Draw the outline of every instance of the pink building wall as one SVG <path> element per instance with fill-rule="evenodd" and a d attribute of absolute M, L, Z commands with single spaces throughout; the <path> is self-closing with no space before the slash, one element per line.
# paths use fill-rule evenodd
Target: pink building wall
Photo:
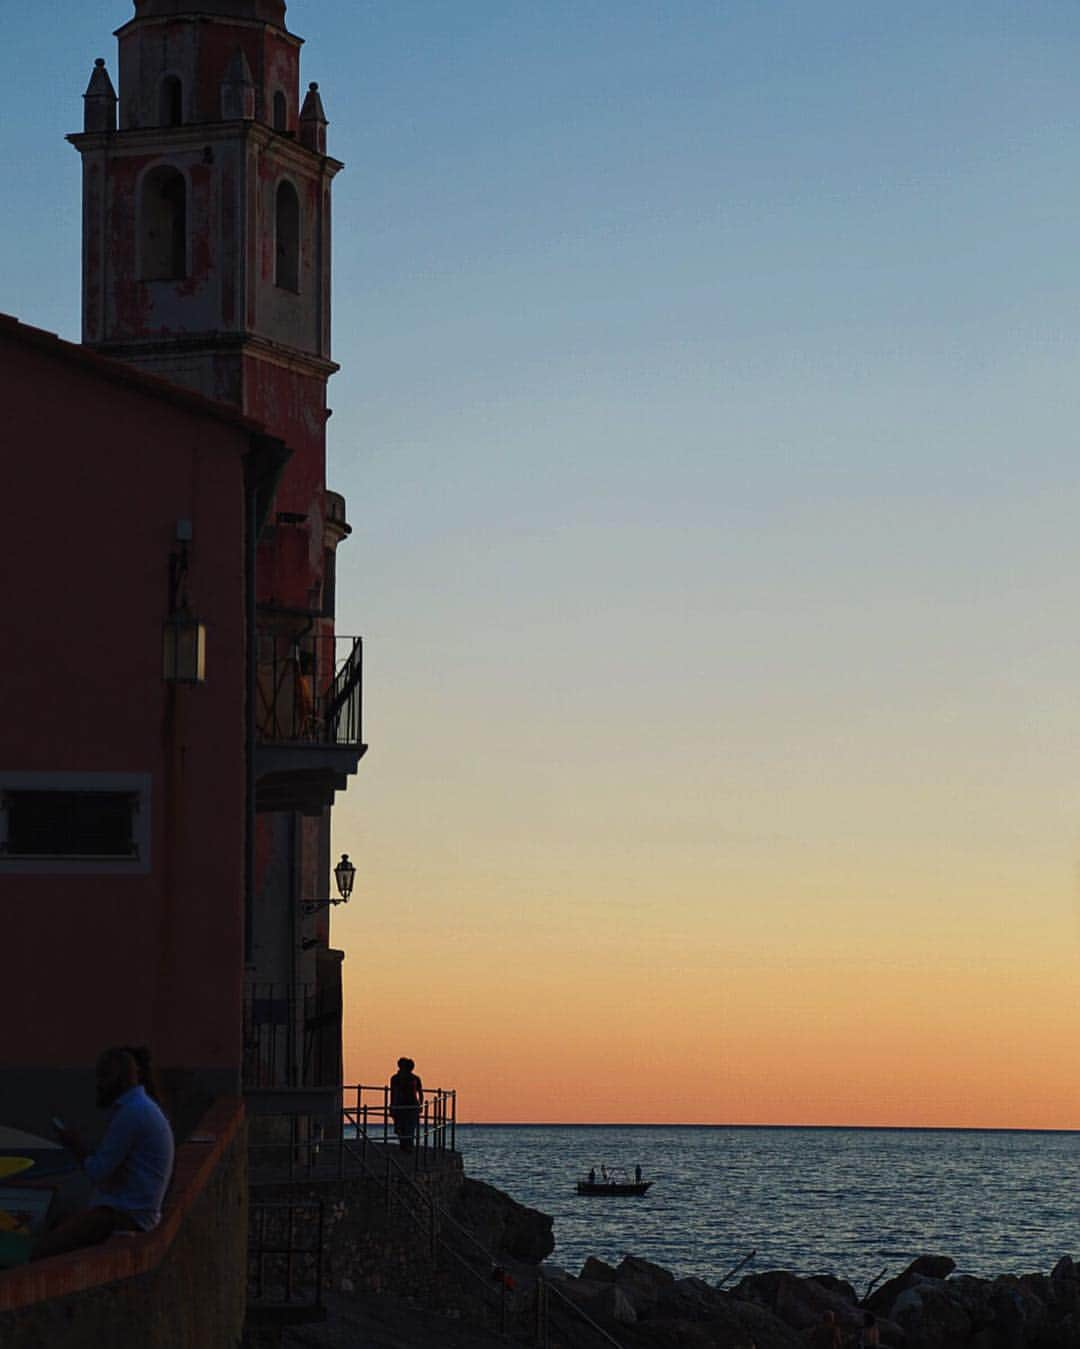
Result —
<path fill-rule="evenodd" d="M 19 864 L 0 859 L 0 911 L 4 912 L 5 1007 L 18 1018 L 18 1034 L 5 1034 L 3 1067 L 85 1068 L 108 1043 L 150 1043 L 158 1064 L 235 1085 L 241 1056 L 245 802 L 244 457 L 254 428 L 242 418 L 124 369 L 114 378 L 103 372 L 112 364 L 5 320 L 0 322 L 0 361 L 5 387 L 5 553 L 23 561 L 0 574 L 0 598 L 9 652 L 0 669 L 5 715 L 0 754 L 0 791 L 6 773 L 120 773 L 148 775 L 150 816 L 148 865 L 140 868 Z M 191 521 L 189 585 L 191 607 L 208 631 L 205 684 L 168 684 L 162 676 L 162 631 L 169 607 L 169 563 L 180 520 Z"/>

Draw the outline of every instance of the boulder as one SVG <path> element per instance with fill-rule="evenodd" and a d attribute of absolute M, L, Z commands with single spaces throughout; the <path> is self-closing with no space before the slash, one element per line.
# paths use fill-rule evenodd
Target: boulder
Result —
<path fill-rule="evenodd" d="M 1080 1266 L 1076 1265 L 1069 1256 L 1062 1256 L 1054 1266 L 1050 1276 L 1055 1281 L 1063 1280 L 1080 1281 Z"/>
<path fill-rule="evenodd" d="M 895 1297 L 890 1310 L 890 1318 L 904 1330 L 906 1344 L 912 1349 L 953 1349 L 967 1343 L 973 1329 L 971 1320 L 963 1306 L 951 1297 L 943 1280 L 921 1279 Z"/>
<path fill-rule="evenodd" d="M 987 1280 L 967 1275 L 956 1275 L 947 1282 L 950 1298 L 964 1309 L 970 1321 L 972 1334 L 992 1326 L 996 1316 L 990 1302 L 991 1285 Z"/>
<path fill-rule="evenodd" d="M 902 1273 L 887 1281 L 872 1292 L 865 1301 L 865 1306 L 876 1314 L 888 1316 L 890 1308 L 897 1297 L 921 1279 L 944 1280 L 955 1268 L 955 1262 L 944 1256 L 923 1255 L 911 1262 Z"/>
<path fill-rule="evenodd" d="M 1000 1276 L 991 1281 L 988 1292 L 988 1302 L 993 1317 L 992 1328 L 996 1333 L 1002 1346 L 1024 1345 L 1037 1343 L 1036 1334 L 1047 1321 L 1047 1311 L 1041 1300 L 1024 1281 L 1013 1276 Z"/>
<path fill-rule="evenodd" d="M 656 1315 L 680 1320 L 693 1321 L 705 1320 L 718 1314 L 725 1304 L 725 1295 L 700 1278 L 688 1277 L 675 1280 L 673 1284 L 662 1288 L 656 1306 Z"/>
<path fill-rule="evenodd" d="M 747 1276 L 731 1291 L 733 1296 L 766 1308 L 788 1325 L 799 1331 L 807 1331 L 821 1323 L 825 1310 L 833 1311 L 842 1329 L 854 1329 L 861 1323 L 862 1313 L 847 1296 L 833 1291 L 815 1280 L 802 1278 L 787 1271 L 772 1271 L 762 1274 Z"/>
<path fill-rule="evenodd" d="M 764 1309 L 748 1302 L 741 1302 L 713 1290 L 718 1302 L 708 1320 L 687 1320 L 658 1314 L 632 1327 L 620 1327 L 617 1337 L 624 1349 L 750 1349 L 751 1344 L 758 1349 L 805 1349 L 805 1338 Z"/>
<path fill-rule="evenodd" d="M 456 1220 L 474 1233 L 480 1243 L 494 1254 L 538 1265 L 554 1248 L 551 1216 L 520 1204 L 498 1189 L 481 1181 L 465 1178 L 450 1212 Z"/>
<path fill-rule="evenodd" d="M 589 1256 L 584 1263 L 580 1275 L 580 1279 L 590 1279 L 596 1281 L 614 1283 L 616 1278 L 616 1271 L 614 1267 L 597 1257 Z"/>
<path fill-rule="evenodd" d="M 828 1291 L 841 1297 L 853 1305 L 859 1301 L 855 1288 L 847 1281 L 828 1274 L 810 1276 L 812 1281 Z"/>
<path fill-rule="evenodd" d="M 921 1255 L 911 1262 L 906 1272 L 932 1279 L 945 1279 L 956 1270 L 956 1262 L 947 1256 L 933 1255 Z"/>
<path fill-rule="evenodd" d="M 633 1304 L 616 1283 L 603 1280 L 565 1278 L 556 1280 L 550 1280 L 556 1295 L 551 1304 L 552 1315 L 558 1322 L 568 1318 L 563 1299 L 601 1325 L 610 1324 L 628 1325 L 637 1322 L 637 1314 Z M 575 1319 L 570 1311 L 569 1320 L 572 1324 Z"/>
<path fill-rule="evenodd" d="M 671 1272 L 658 1265 L 638 1257 L 626 1255 L 615 1270 L 616 1284 L 632 1304 L 638 1317 L 647 1316 L 656 1306 L 662 1294 L 674 1285 L 675 1277 Z"/>

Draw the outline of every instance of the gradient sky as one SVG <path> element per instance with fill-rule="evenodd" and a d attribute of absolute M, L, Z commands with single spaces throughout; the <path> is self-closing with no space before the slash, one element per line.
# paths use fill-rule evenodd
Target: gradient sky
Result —
<path fill-rule="evenodd" d="M 354 534 L 340 555 L 339 630 L 366 636 L 366 759 L 335 814 L 337 843 L 358 863 L 357 893 L 333 924 L 346 956 L 348 1079 L 379 1083 L 406 1052 L 429 1084 L 458 1087 L 464 1119 L 1080 1126 L 1077 869 L 1080 864 L 1080 477 L 1076 372 L 1080 366 L 1080 9 L 1067 2 L 799 0 L 291 0 L 289 25 L 306 38 L 303 78 L 319 80 L 344 174 L 335 183 L 335 355 L 344 368 L 331 384 L 330 483 L 347 495 Z M 0 135 L 5 171 L 0 310 L 78 338 L 79 159 L 61 137 L 80 125 L 82 95 L 95 55 L 116 69 L 112 31 L 131 14 L 127 0 L 6 4 Z"/>

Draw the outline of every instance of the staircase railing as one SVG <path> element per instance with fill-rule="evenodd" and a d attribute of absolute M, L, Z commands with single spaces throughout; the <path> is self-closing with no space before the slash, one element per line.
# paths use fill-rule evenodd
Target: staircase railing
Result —
<path fill-rule="evenodd" d="M 404 1214 L 424 1233 L 433 1260 L 441 1254 L 448 1256 L 476 1282 L 483 1292 L 483 1301 L 496 1313 L 500 1333 L 506 1333 L 508 1320 L 507 1295 L 512 1282 L 496 1257 L 432 1195 L 418 1185 L 390 1148 L 380 1147 L 379 1152 L 386 1184 L 386 1201 L 388 1209 L 396 1196 Z M 621 1344 L 569 1297 L 553 1285 L 539 1273 L 535 1285 L 534 1343 L 549 1346 L 552 1329 L 565 1332 L 565 1316 L 576 1319 L 611 1349 L 622 1349 Z M 344 1139 L 344 1148 L 354 1152 L 367 1172 L 374 1173 L 375 1150 L 369 1154 L 367 1145 L 375 1141 L 359 1131 L 355 1140 Z M 477 1268 L 446 1238 L 449 1229 L 471 1249 L 482 1268 Z M 391 1175 L 397 1177 L 398 1185 L 392 1186 Z"/>
<path fill-rule="evenodd" d="M 471 1280 L 501 1333 L 527 1334 L 536 1346 L 550 1346 L 552 1334 L 565 1338 L 573 1325 L 573 1342 L 581 1347 L 583 1331 L 589 1342 L 612 1349 L 623 1349 L 617 1340 L 540 1271 L 531 1287 L 528 1273 L 519 1299 L 513 1298 L 514 1280 L 503 1264 L 418 1181 L 419 1173 L 439 1169 L 440 1153 L 453 1151 L 456 1140 L 456 1092 L 439 1090 L 428 1093 L 413 1151 L 394 1146 L 388 1088 L 353 1086 L 344 1088 L 341 1115 L 327 1118 L 300 1116 L 281 1117 L 287 1124 L 277 1138 L 252 1146 L 252 1186 L 286 1183 L 339 1182 L 359 1174 L 374 1183 L 387 1213 L 396 1211 L 416 1232 L 431 1261 L 448 1260 Z M 262 1174 L 255 1158 L 260 1154 L 270 1159 Z"/>

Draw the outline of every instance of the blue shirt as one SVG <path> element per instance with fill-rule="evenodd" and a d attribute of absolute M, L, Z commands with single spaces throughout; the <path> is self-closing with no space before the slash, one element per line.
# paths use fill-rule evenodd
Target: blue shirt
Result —
<path fill-rule="evenodd" d="M 162 1201 L 172 1173 L 174 1157 L 174 1141 L 170 1126 L 162 1111 L 139 1084 L 124 1092 L 114 1104 L 111 1118 L 101 1145 L 84 1160 L 84 1169 L 93 1182 L 103 1204 L 128 1213 L 141 1230 L 151 1230 L 160 1223 Z"/>

